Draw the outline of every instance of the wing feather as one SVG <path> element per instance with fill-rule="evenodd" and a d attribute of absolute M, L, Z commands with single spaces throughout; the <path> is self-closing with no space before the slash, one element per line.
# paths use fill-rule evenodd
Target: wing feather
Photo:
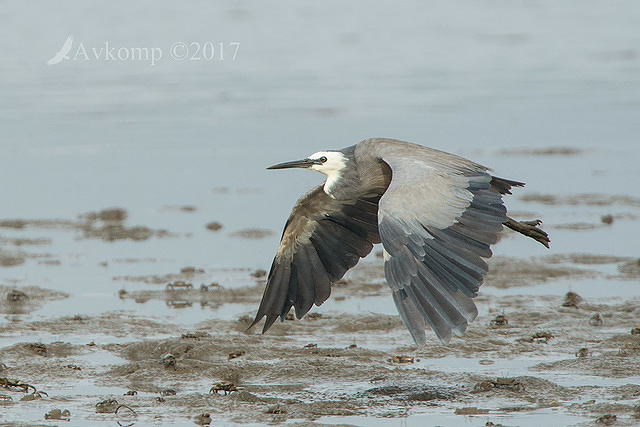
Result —
<path fill-rule="evenodd" d="M 265 290 L 265 294 L 268 298 L 264 301 L 264 305 L 269 307 L 284 307 L 284 306 L 289 289 L 288 285 L 291 271 L 291 265 L 279 264 L 274 263 L 268 277 L 268 284 Z M 279 315 L 281 315 L 282 308 L 278 311 L 272 310 L 264 313 L 267 317 L 264 328 L 268 329 L 273 324 Z"/>
<path fill-rule="evenodd" d="M 398 141 L 393 144 L 381 144 L 369 146 L 392 171 L 391 183 L 379 202 L 378 226 L 382 243 L 388 254 L 385 258 L 385 274 L 401 317 L 418 345 L 426 344 L 425 326 L 430 326 L 442 342 L 447 342 L 453 334 L 461 335 L 478 313 L 473 300 L 488 270 L 485 259 L 492 255 L 490 246 L 495 243 L 507 219 L 502 197 L 513 185 L 523 185 L 517 182 L 493 178 L 484 167 L 456 156 Z"/>
<path fill-rule="evenodd" d="M 374 243 L 380 242 L 377 230 L 377 213 L 379 196 L 374 195 L 352 200 L 335 200 L 325 193 L 322 186 L 317 186 L 298 200 L 285 226 L 279 247 L 268 277 L 262 300 L 252 326 L 266 316 L 263 333 L 269 329 L 279 316 L 283 321 L 290 310 L 294 306 L 297 319 L 302 317 L 315 305 L 321 305 L 330 295 L 332 283 L 338 280 L 363 257 L 370 253 Z"/>
<path fill-rule="evenodd" d="M 329 298 L 331 291 L 331 287 L 332 283 L 323 265 L 316 252 L 309 246 L 305 246 L 305 249 L 308 255 L 309 266 L 312 272 L 315 295 L 314 303 L 318 306 L 320 305 Z M 301 318 L 306 312 L 302 312 L 299 317 Z"/>
<path fill-rule="evenodd" d="M 294 303 L 296 315 L 299 318 L 310 310 L 314 303 L 316 298 L 315 289 L 315 282 L 312 267 L 307 248 L 306 246 L 301 246 L 294 256 L 294 260 L 292 264 L 296 267 L 297 276 L 296 281 L 298 291 L 297 294 L 297 298 L 291 299 Z"/>

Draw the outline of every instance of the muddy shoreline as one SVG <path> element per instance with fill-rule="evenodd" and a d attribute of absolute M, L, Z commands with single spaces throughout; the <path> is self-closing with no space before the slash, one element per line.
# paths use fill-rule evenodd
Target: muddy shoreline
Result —
<path fill-rule="evenodd" d="M 215 283 L 197 285 L 207 274 L 196 268 L 183 268 L 181 272 L 116 278 L 120 281 L 155 285 L 158 289 L 120 291 L 119 297 L 143 304 L 151 300 L 165 301 L 168 307 L 244 305 L 247 313 L 232 320 L 205 320 L 190 327 L 124 313 L 107 313 L 97 316 L 72 316 L 24 321 L 17 317 L 68 295 L 36 287 L 21 288 L 22 296 L 11 286 L 1 286 L 0 311 L 14 320 L 0 325 L 4 343 L 0 351 L 0 377 L 21 380 L 33 388 L 0 387 L 0 407 L 11 416 L 9 425 L 28 424 L 37 420 L 20 418 L 19 413 L 41 412 L 41 419 L 53 409 L 69 410 L 72 422 L 128 422 L 173 424 L 196 423 L 216 422 L 265 424 L 294 420 L 302 425 L 320 425 L 326 417 L 404 417 L 436 411 L 498 423 L 504 415 L 548 410 L 568 414 L 584 421 L 616 416 L 617 425 L 634 425 L 640 417 L 640 334 L 632 333 L 640 318 L 640 298 L 603 301 L 574 297 L 568 305 L 566 296 L 491 295 L 490 291 L 561 280 L 599 277 L 619 281 L 638 281 L 637 260 L 632 258 L 572 254 L 528 260 L 500 257 L 490 260 L 491 270 L 477 302 L 481 314 L 463 336 L 444 346 L 433 337 L 424 348 L 416 350 L 398 316 L 359 311 L 351 313 L 313 311 L 299 322 L 292 318 L 277 324 L 264 336 L 258 327 L 247 330 L 264 285 L 263 271 L 248 273 L 256 284 L 229 290 Z M 364 262 L 333 288 L 333 299 L 355 305 L 363 295 L 390 299 L 379 262 Z M 96 405 L 111 399 L 119 403 L 109 411 L 97 410 Z M 56 336 L 49 342 L 24 340 L 21 336 Z M 87 393 L 73 393 L 74 385 L 91 384 Z M 598 270 L 602 265 L 614 266 L 615 275 Z"/>

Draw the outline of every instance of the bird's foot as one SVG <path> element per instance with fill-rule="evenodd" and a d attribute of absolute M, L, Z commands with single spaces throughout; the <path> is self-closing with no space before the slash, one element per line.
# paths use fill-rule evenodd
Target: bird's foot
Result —
<path fill-rule="evenodd" d="M 511 218 L 507 217 L 508 219 L 504 225 L 511 229 L 524 235 L 530 237 L 544 245 L 545 247 L 549 248 L 550 239 L 547 233 L 539 227 L 543 222 L 539 220 L 527 221 L 516 221 Z"/>

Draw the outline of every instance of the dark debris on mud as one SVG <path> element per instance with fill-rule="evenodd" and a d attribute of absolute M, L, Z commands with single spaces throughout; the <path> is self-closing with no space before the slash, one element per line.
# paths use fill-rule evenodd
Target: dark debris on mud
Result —
<path fill-rule="evenodd" d="M 581 205 L 588 206 L 606 206 L 619 205 L 633 207 L 640 207 L 640 198 L 629 196 L 594 193 L 590 193 L 571 195 L 560 195 L 528 192 L 520 197 L 522 201 L 539 203 L 556 206 L 568 205 L 573 206 Z"/>
<path fill-rule="evenodd" d="M 97 402 L 113 399 L 134 409 L 139 420 L 169 423 L 202 421 L 227 422 L 279 423 L 296 420 L 310 426 L 323 416 L 402 417 L 434 410 L 468 416 L 532 411 L 552 407 L 594 420 L 612 413 L 622 425 L 632 419 L 640 392 L 635 380 L 640 377 L 640 336 L 630 333 L 640 318 L 640 302 L 636 299 L 599 302 L 575 294 L 566 307 L 567 296 L 539 296 L 519 295 L 495 297 L 483 293 L 476 299 L 481 313 L 462 337 L 444 346 L 433 336 L 424 348 L 416 349 L 398 316 L 367 313 L 312 312 L 300 321 L 292 318 L 276 323 L 265 336 L 259 333 L 260 325 L 250 329 L 252 311 L 233 320 L 207 320 L 188 329 L 169 320 L 152 320 L 120 313 L 11 322 L 0 326 L 0 335 L 17 337 L 13 343 L 0 348 L 0 377 L 20 379 L 50 394 L 30 403 L 63 401 L 73 414 L 92 412 Z M 199 302 L 221 306 L 231 302 L 256 306 L 263 291 L 262 282 L 235 289 L 207 285 L 207 291 L 185 285 L 204 277 L 202 268 L 190 267 L 169 275 L 137 277 L 134 281 L 164 284 L 165 288 L 154 291 L 127 291 L 120 296 L 142 302 L 152 299 Z M 564 259 L 519 261 L 497 258 L 492 261 L 493 274 L 487 278 L 487 286 L 508 286 L 505 274 L 513 286 L 598 274 L 590 265 L 627 265 L 634 259 L 568 255 Z M 346 299 L 388 293 L 380 266 L 366 262 L 334 287 L 334 297 Z M 38 289 L 4 287 L 5 305 L 44 303 L 64 296 Z M 81 382 L 121 392 L 87 396 L 74 396 L 72 389 L 60 389 L 60 383 L 70 387 Z M 589 375 L 602 380 L 596 385 L 566 385 L 553 382 L 558 377 Z M 55 342 L 21 341 L 18 337 L 35 332 L 60 337 Z M 515 360 L 523 364 L 520 375 L 504 376 Z M 28 403 L 14 399 L 0 404 L 17 409 Z M 440 368 L 443 359 L 460 363 L 456 369 Z M 93 337 L 108 336 L 110 342 L 96 344 Z M 256 281 L 247 269 L 248 284 Z M 627 280 L 623 271 L 618 279 Z"/>
<path fill-rule="evenodd" d="M 154 237 L 169 237 L 173 234 L 166 230 L 154 230 L 145 226 L 127 226 L 126 221 L 129 213 L 123 208 L 108 208 L 97 211 L 80 214 L 76 220 L 60 219 L 8 219 L 0 220 L 0 228 L 21 229 L 31 228 L 44 229 L 63 229 L 80 231 L 82 238 L 91 239 L 100 239 L 108 242 L 120 240 L 127 240 L 142 241 Z"/>
<path fill-rule="evenodd" d="M 545 156 L 543 157 L 552 156 L 572 156 L 582 154 L 585 150 L 573 147 L 559 147 L 537 148 L 531 148 L 521 147 L 523 148 L 504 149 L 500 151 L 500 155 L 515 156 Z"/>
<path fill-rule="evenodd" d="M 68 294 L 56 291 L 49 290 L 34 286 L 22 286 L 18 288 L 10 286 L 6 286 L 0 285 L 0 314 L 25 314 L 33 311 L 52 301 L 67 298 Z"/>

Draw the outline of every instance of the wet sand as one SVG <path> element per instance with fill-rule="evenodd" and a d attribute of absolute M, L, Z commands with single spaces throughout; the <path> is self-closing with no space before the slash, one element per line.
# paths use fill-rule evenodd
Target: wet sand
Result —
<path fill-rule="evenodd" d="M 74 315 L 24 321 L 19 317 L 69 295 L 37 287 L 0 286 L 0 311 L 11 320 L 0 327 L 3 338 L 0 354 L 0 403 L 7 425 L 29 425 L 50 418 L 70 418 L 72 424 L 164 424 L 279 423 L 292 420 L 298 425 L 335 424 L 337 419 L 359 426 L 368 420 L 439 415 L 450 421 L 470 419 L 472 424 L 496 423 L 519 424 L 520 417 L 530 413 L 543 417 L 568 416 L 571 422 L 612 422 L 614 416 L 618 426 L 640 423 L 640 329 L 640 298 L 592 300 L 575 295 L 519 295 L 517 289 L 560 280 L 598 278 L 619 282 L 640 280 L 637 258 L 568 254 L 527 259 L 496 257 L 490 261 L 491 271 L 477 301 L 480 314 L 463 336 L 444 346 L 433 337 L 424 348 L 416 350 L 398 316 L 361 311 L 313 311 L 299 322 L 291 316 L 262 336 L 259 325 L 247 331 L 264 286 L 264 271 L 246 271 L 251 285 L 230 289 L 213 282 L 200 283 L 210 276 L 202 269 L 186 266 L 180 272 L 115 278 L 133 284 L 117 296 L 141 305 L 153 300 L 164 302 L 168 309 L 217 308 L 234 303 L 242 314 L 232 319 L 209 319 L 188 327 L 169 321 L 116 312 L 92 316 Z M 356 306 L 365 298 L 383 298 L 392 305 L 378 257 L 362 263 L 334 287 L 332 298 L 347 306 Z M 36 335 L 56 337 L 45 343 L 23 338 Z M 492 290 L 516 290 L 514 295 L 492 295 Z M 134 290 L 136 282 L 152 285 L 152 289 Z"/>

